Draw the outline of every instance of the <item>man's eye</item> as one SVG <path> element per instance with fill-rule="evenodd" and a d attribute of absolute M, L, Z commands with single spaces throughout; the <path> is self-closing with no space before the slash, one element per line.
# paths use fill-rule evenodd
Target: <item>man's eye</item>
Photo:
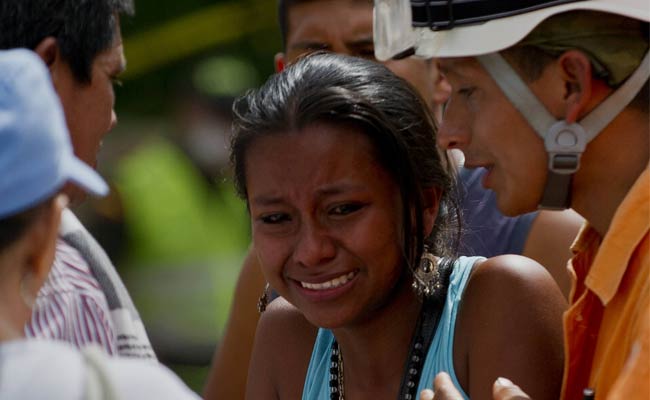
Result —
<path fill-rule="evenodd" d="M 466 98 L 471 97 L 471 95 L 475 92 L 476 88 L 474 87 L 465 87 L 467 88 L 462 88 L 457 91 L 458 94 Z"/>
<path fill-rule="evenodd" d="M 363 207 L 363 205 L 359 204 L 343 204 L 335 206 L 331 209 L 330 210 L 330 214 L 335 215 L 342 216 L 347 215 L 353 213 L 357 211 Z"/>
<path fill-rule="evenodd" d="M 259 220 L 263 222 L 261 223 L 268 224 L 279 224 L 290 220 L 290 217 L 286 214 L 278 213 L 276 214 L 272 214 L 266 215 L 259 217 Z"/>

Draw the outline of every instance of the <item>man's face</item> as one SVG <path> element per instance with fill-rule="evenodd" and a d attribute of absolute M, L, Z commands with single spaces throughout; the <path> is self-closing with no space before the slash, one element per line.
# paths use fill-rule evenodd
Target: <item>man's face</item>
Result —
<path fill-rule="evenodd" d="M 288 28 L 286 48 L 286 53 L 277 56 L 280 63 L 290 63 L 296 60 L 299 56 L 319 50 L 324 50 L 374 60 L 372 1 L 367 0 L 316 0 L 303 2 L 292 6 L 288 9 Z M 429 106 L 434 106 L 435 90 L 435 85 L 438 74 L 433 63 L 413 58 L 401 60 L 391 60 L 384 64 L 396 74 L 406 80 L 418 90 Z"/>
<path fill-rule="evenodd" d="M 70 133 L 75 155 L 92 167 L 96 167 L 98 154 L 103 137 L 116 125 L 117 120 L 114 110 L 114 104 L 115 98 L 113 86 L 119 74 L 124 71 L 126 63 L 123 51 L 121 34 L 118 27 L 115 33 L 114 40 L 110 47 L 99 53 L 95 58 L 91 66 L 91 79 L 90 83 L 79 82 L 67 66 L 57 71 L 53 78 L 58 93 L 63 105 L 67 123 Z M 78 193 L 74 192 L 71 196 L 75 201 L 79 199 Z"/>
<path fill-rule="evenodd" d="M 465 166 L 471 168 L 481 167 L 489 170 L 483 180 L 483 186 L 496 192 L 498 207 L 506 215 L 516 215 L 535 210 L 540 199 L 546 178 L 547 157 L 543 142 L 521 115 L 507 99 L 493 80 L 474 58 L 439 59 L 439 68 L 451 86 L 451 95 L 446 106 L 444 117 L 438 133 L 438 145 L 444 149 L 461 149 L 465 157 Z M 541 79 L 530 85 L 533 92 L 539 95 L 545 90 L 539 82 L 545 80 Z M 540 100 L 544 101 L 543 95 Z"/>

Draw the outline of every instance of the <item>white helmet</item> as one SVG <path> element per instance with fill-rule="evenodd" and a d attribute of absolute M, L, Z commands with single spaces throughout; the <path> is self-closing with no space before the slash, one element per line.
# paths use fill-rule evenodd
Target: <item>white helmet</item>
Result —
<path fill-rule="evenodd" d="M 646 54 L 634 73 L 612 94 L 580 121 L 568 125 L 564 120 L 556 120 L 546 109 L 512 68 L 497 52 L 519 43 L 538 25 L 551 16 L 575 10 L 596 11 L 614 14 L 646 22 L 650 22 L 650 1 L 643 0 L 424 0 L 375 0 L 374 25 L 375 55 L 379 61 L 413 55 L 425 58 L 476 57 L 500 87 L 504 93 L 544 141 L 549 157 L 549 171 L 545 191 L 540 204 L 541 208 L 560 209 L 569 207 L 572 176 L 579 169 L 581 156 L 588 142 L 601 132 L 631 101 L 647 81 L 650 74 L 650 52 Z"/>

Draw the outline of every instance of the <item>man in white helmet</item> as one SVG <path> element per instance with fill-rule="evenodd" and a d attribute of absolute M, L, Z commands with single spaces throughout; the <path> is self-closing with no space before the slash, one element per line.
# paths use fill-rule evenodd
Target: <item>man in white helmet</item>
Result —
<path fill-rule="evenodd" d="M 614 0 L 438 1 L 375 0 L 375 42 L 378 59 L 412 55 L 436 58 L 452 89 L 439 134 L 439 145 L 464 151 L 467 167 L 486 168 L 483 186 L 496 191 L 498 206 L 505 215 L 517 215 L 539 208 L 573 208 L 587 220 L 572 249 L 575 255 L 570 267 L 574 278 L 570 308 L 565 314 L 565 368 L 562 399 L 581 399 L 593 392 L 596 399 L 647 399 L 650 394 L 650 148 L 648 82 L 650 63 L 648 52 L 650 4 L 647 0 Z M 494 397 L 501 399 L 528 398 L 505 378 L 495 382 Z M 436 400 L 461 398 L 443 373 L 436 378 Z M 423 393 L 422 399 L 431 398 L 432 393 Z"/>

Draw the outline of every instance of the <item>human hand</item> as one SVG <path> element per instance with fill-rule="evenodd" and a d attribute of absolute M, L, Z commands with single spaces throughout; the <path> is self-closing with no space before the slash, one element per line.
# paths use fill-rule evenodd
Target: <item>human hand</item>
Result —
<path fill-rule="evenodd" d="M 492 392 L 494 400 L 530 400 L 530 397 L 525 393 L 521 389 L 508 379 L 500 377 L 494 383 Z"/>
<path fill-rule="evenodd" d="M 427 389 L 421 392 L 420 396 L 420 400 L 441 400 L 463 400 L 463 396 L 454 385 L 450 377 L 447 373 L 442 372 L 437 374 L 434 381 L 435 398 L 434 395 L 434 391 Z"/>
<path fill-rule="evenodd" d="M 427 389 L 421 392 L 420 396 L 420 400 L 463 400 L 463 397 L 451 380 L 450 376 L 446 373 L 439 373 L 434 380 L 435 397 L 434 391 Z M 530 397 L 523 392 L 519 387 L 515 385 L 509 380 L 505 378 L 498 378 L 493 385 L 493 400 L 530 400 Z"/>

